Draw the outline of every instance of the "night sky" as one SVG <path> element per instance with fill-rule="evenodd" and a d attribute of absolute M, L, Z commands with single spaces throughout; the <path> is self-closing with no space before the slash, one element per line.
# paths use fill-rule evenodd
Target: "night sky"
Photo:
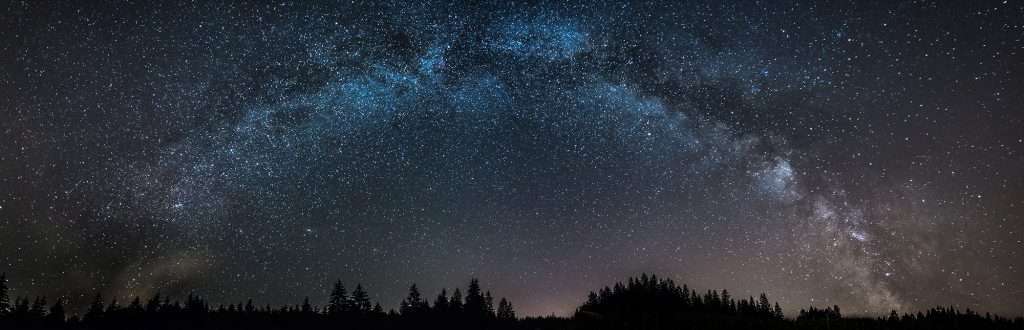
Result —
<path fill-rule="evenodd" d="M 647 271 L 702 290 L 725 288 L 740 298 L 765 291 L 791 314 L 804 305 L 841 305 L 845 314 L 874 314 L 950 305 L 1019 316 L 1024 306 L 1024 1 L 771 1 L 726 3 L 712 0 L 659 3 L 419 3 L 181 3 L 42 1 L 8 2 L 0 6 L 0 270 L 7 273 L 13 295 L 68 296 L 74 306 L 85 306 L 97 291 L 109 296 L 200 294 L 219 304 L 252 298 L 259 304 L 324 303 L 333 280 L 362 285 L 387 308 L 395 308 L 413 281 L 430 297 L 476 277 L 497 296 L 509 297 L 521 315 L 570 314 L 592 290 Z"/>

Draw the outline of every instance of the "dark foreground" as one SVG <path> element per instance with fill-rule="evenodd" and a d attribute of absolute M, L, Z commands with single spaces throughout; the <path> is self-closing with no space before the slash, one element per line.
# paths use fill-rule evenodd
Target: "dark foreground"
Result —
<path fill-rule="evenodd" d="M 734 298 L 726 290 L 701 292 L 653 276 L 644 275 L 591 293 L 572 317 L 516 318 L 512 304 L 503 298 L 496 304 L 490 293 L 482 290 L 476 280 L 471 281 L 463 298 L 462 290 L 442 291 L 432 302 L 423 298 L 414 284 L 398 311 L 384 311 L 379 304 L 372 304 L 365 290 L 358 285 L 350 295 L 339 280 L 324 306 L 315 306 L 307 299 L 300 305 L 274 307 L 258 306 L 252 302 L 213 306 L 201 297 L 191 295 L 183 302 L 156 295 L 144 301 L 139 297 L 124 305 L 114 300 L 107 302 L 98 294 L 85 315 L 66 315 L 64 298 L 48 304 L 45 297 L 37 297 L 32 301 L 18 296 L 12 303 L 7 295 L 6 281 L 0 276 L 0 329 L 359 329 L 553 329 L 875 329 L 1024 329 L 1024 319 L 1017 317 L 1013 319 L 949 307 L 934 308 L 926 311 L 900 314 L 894 311 L 888 316 L 876 318 L 844 318 L 838 306 L 805 309 L 794 317 L 786 317 L 777 303 L 772 305 L 764 293 L 758 297 Z"/>

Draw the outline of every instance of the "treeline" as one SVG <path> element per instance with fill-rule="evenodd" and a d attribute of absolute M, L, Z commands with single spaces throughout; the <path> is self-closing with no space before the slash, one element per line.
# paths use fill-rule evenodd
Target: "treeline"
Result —
<path fill-rule="evenodd" d="M 98 293 L 82 316 L 66 313 L 67 299 L 59 298 L 50 305 L 45 297 L 18 297 L 10 302 L 5 275 L 0 275 L 0 329 L 308 329 L 324 328 L 379 329 L 443 328 L 455 330 L 470 329 L 515 329 L 518 321 L 511 302 L 502 297 L 496 302 L 490 291 L 484 291 L 476 278 L 470 281 L 464 293 L 459 287 L 450 294 L 444 288 L 432 301 L 422 296 L 417 286 L 413 284 L 398 310 L 385 311 L 379 303 L 372 302 L 367 291 L 358 283 L 350 293 L 340 280 L 335 282 L 326 303 L 322 306 L 312 303 L 307 296 L 301 304 L 278 306 L 258 305 L 251 299 L 244 302 L 214 305 L 202 297 L 191 294 L 182 301 L 158 294 L 145 300 L 137 296 L 127 303 L 123 303 L 114 298 L 107 301 Z"/>
<path fill-rule="evenodd" d="M 698 328 L 760 328 L 777 327 L 786 323 L 782 309 L 777 302 L 773 305 L 763 292 L 757 299 L 753 297 L 734 299 L 727 290 L 709 290 L 702 294 L 684 285 L 679 287 L 670 279 L 660 279 L 656 276 L 643 274 L 638 278 L 631 278 L 624 284 L 620 282 L 614 285 L 589 294 L 587 300 L 578 310 L 574 318 L 588 329 L 677 329 L 681 325 Z"/>
<path fill-rule="evenodd" d="M 83 315 L 67 315 L 67 300 L 59 298 L 51 303 L 44 297 L 19 297 L 10 302 L 5 276 L 0 275 L 0 329 L 334 329 L 486 329 L 509 330 L 517 329 L 558 330 L 593 329 L 838 329 L 1024 329 L 1024 318 L 1010 319 L 946 306 L 912 314 L 899 314 L 894 311 L 888 316 L 876 318 L 843 317 L 838 306 L 802 309 L 795 318 L 786 318 L 778 303 L 772 303 L 764 292 L 757 297 L 734 298 L 727 290 L 701 292 L 656 276 L 645 274 L 591 293 L 571 317 L 517 317 L 511 303 L 503 297 L 496 302 L 490 292 L 482 289 L 478 280 L 472 279 L 466 289 L 456 288 L 450 292 L 445 288 L 432 299 L 425 298 L 416 285 L 412 285 L 398 310 L 385 311 L 379 303 L 374 303 L 361 285 L 356 285 L 350 293 L 340 280 L 334 283 L 330 294 L 323 305 L 313 304 L 308 297 L 300 304 L 280 306 L 258 305 L 251 300 L 215 306 L 202 297 L 190 295 L 182 302 L 159 294 L 144 300 L 138 296 L 125 304 L 113 299 L 107 301 L 98 293 Z"/>

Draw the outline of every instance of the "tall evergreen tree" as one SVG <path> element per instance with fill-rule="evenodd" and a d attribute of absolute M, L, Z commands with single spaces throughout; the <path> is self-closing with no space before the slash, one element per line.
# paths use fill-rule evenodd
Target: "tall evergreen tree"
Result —
<path fill-rule="evenodd" d="M 29 302 L 28 297 L 24 297 L 20 299 L 21 300 L 16 299 L 16 303 L 14 309 L 13 314 L 16 319 L 23 319 L 28 317 L 30 312 Z"/>
<path fill-rule="evenodd" d="M 155 313 L 159 311 L 161 307 L 161 296 L 158 291 L 155 295 L 148 300 L 145 307 L 145 311 L 148 313 Z M 99 301 L 100 308 L 102 309 L 102 301 Z M 101 299 L 98 293 L 97 295 L 97 299 Z"/>
<path fill-rule="evenodd" d="M 352 298 L 351 300 L 355 311 L 362 313 L 367 313 L 371 311 L 372 305 L 367 292 L 363 289 L 362 285 L 358 283 L 352 294 Z"/>
<path fill-rule="evenodd" d="M 104 310 L 104 305 L 102 295 L 98 292 L 90 306 L 85 315 L 85 322 L 96 322 L 103 318 Z"/>
<path fill-rule="evenodd" d="M 119 311 L 120 311 L 120 306 L 118 302 L 116 297 L 115 296 L 107 307 L 105 314 L 108 316 L 111 316 Z"/>
<path fill-rule="evenodd" d="M 455 312 L 459 312 L 463 311 L 464 305 L 463 296 L 459 288 L 455 288 L 454 292 L 453 292 L 448 306 L 451 311 Z"/>
<path fill-rule="evenodd" d="M 425 302 L 423 301 L 420 293 L 416 285 L 417 284 L 412 284 L 409 289 L 409 293 L 405 300 L 403 300 L 400 306 L 400 313 L 403 315 L 412 315 L 417 314 L 424 309 Z"/>
<path fill-rule="evenodd" d="M 470 280 L 465 299 L 465 305 L 464 307 L 465 311 L 471 315 L 484 315 L 487 311 L 486 302 L 480 288 L 479 281 L 475 278 Z"/>
<path fill-rule="evenodd" d="M 485 314 L 488 318 L 496 316 L 495 315 L 495 310 L 493 300 L 493 298 L 490 292 L 491 291 L 486 291 L 484 296 L 485 306 Z"/>
<path fill-rule="evenodd" d="M 498 307 L 496 316 L 498 320 L 507 321 L 511 321 L 516 319 L 515 313 L 513 309 L 512 305 L 509 301 L 504 298 L 501 298 Z"/>
<path fill-rule="evenodd" d="M 9 289 L 7 285 L 6 273 L 2 273 L 0 276 L 0 316 L 3 316 L 11 312 L 11 306 L 9 298 Z"/>
<path fill-rule="evenodd" d="M 47 323 L 51 326 L 58 327 L 63 326 L 66 317 L 64 303 L 64 298 L 58 298 L 53 306 L 50 307 L 49 312 L 46 317 Z"/>
<path fill-rule="evenodd" d="M 305 314 L 312 314 L 313 312 L 313 308 L 309 300 L 309 297 L 305 297 L 303 302 L 301 306 L 301 312 Z M 239 304 L 240 306 L 240 310 L 241 308 L 241 304 Z"/>
<path fill-rule="evenodd" d="M 443 288 L 441 292 L 440 292 L 435 300 L 433 307 L 435 311 L 442 313 L 446 313 L 450 311 L 449 306 L 449 300 L 446 289 Z"/>
<path fill-rule="evenodd" d="M 47 304 L 47 300 L 45 296 L 41 297 L 37 297 L 34 301 L 30 310 L 29 311 L 30 317 L 37 319 L 44 317 L 46 314 Z"/>
<path fill-rule="evenodd" d="M 339 278 L 335 283 L 330 295 L 329 302 L 327 308 L 327 313 L 332 316 L 336 316 L 346 311 L 345 308 L 348 303 L 349 298 L 346 290 Z"/>
<path fill-rule="evenodd" d="M 757 305 L 757 309 L 758 313 L 770 315 L 772 312 L 771 306 L 767 297 L 765 293 L 762 293 L 759 298 Z"/>
<path fill-rule="evenodd" d="M 146 310 L 145 309 L 142 304 L 141 299 L 139 296 L 135 296 L 134 298 L 127 308 L 128 312 L 133 313 L 131 314 L 137 315 L 142 313 Z"/>
<path fill-rule="evenodd" d="M 584 305 L 593 306 L 599 304 L 599 298 L 598 294 L 592 291 L 588 294 L 587 300 Z"/>

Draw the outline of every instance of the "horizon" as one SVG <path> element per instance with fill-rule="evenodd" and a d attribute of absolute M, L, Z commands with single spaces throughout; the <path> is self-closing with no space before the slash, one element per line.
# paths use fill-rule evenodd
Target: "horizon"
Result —
<path fill-rule="evenodd" d="M 413 282 L 429 296 L 477 277 L 493 292 L 514 302 L 519 315 L 572 315 L 590 291 L 641 273 L 655 274 L 697 287 L 727 289 L 743 297 L 765 291 L 790 315 L 807 306 L 839 306 L 849 314 L 875 315 L 953 305 L 1015 317 L 1024 312 L 1024 103 L 1024 1 L 859 3 L 800 0 L 767 3 L 702 1 L 569 1 L 554 3 L 353 1 L 344 3 L 196 3 L 187 1 L 88 4 L 51 1 L 12 1 L 0 6 L 9 16 L 0 25 L 0 205 L 0 272 L 6 272 L 15 294 L 73 297 L 86 304 L 97 291 L 107 297 L 198 292 L 211 301 L 258 300 L 275 306 L 327 295 L 334 280 L 366 286 L 374 300 L 395 308 Z"/>
<path fill-rule="evenodd" d="M 232 302 L 212 302 L 208 301 L 210 310 L 219 310 L 229 305 L 241 305 L 250 302 L 262 311 L 264 307 L 269 307 L 273 310 L 293 306 L 299 306 L 307 299 L 316 313 L 326 313 L 329 303 L 329 294 L 324 294 L 322 298 L 304 296 L 291 303 L 275 305 L 262 303 L 257 299 L 252 297 Z M 914 314 L 934 308 L 952 308 L 958 311 L 971 311 L 985 315 L 990 314 L 994 317 L 1017 318 L 1024 317 L 1024 314 L 1014 315 L 1005 315 L 982 310 L 973 310 L 968 307 L 956 305 L 934 306 L 919 310 L 893 310 L 889 312 L 877 314 L 860 313 L 855 310 L 851 313 L 847 311 L 843 313 L 843 317 L 850 318 L 868 318 L 873 319 L 886 318 L 892 311 L 901 314 Z M 63 300 L 69 317 L 85 315 L 95 296 L 79 297 L 88 301 L 83 300 L 77 303 L 68 296 L 52 297 Z M 517 312 L 517 318 L 543 318 L 547 317 L 572 318 L 586 302 L 586 297 L 567 313 L 559 314 L 555 313 L 523 315 Z M 140 299 L 145 304 L 152 296 L 129 295 L 117 297 L 103 297 L 104 303 L 111 304 L 115 299 L 123 309 L 135 299 Z M 205 296 L 199 291 L 192 290 L 179 297 L 175 295 L 166 295 L 159 292 L 155 294 L 175 304 L 183 301 L 187 301 L 186 297 L 194 297 L 205 300 Z M 839 305 L 825 304 L 804 306 L 792 311 L 784 311 L 785 319 L 794 320 L 799 313 L 811 308 L 830 308 Z M 371 303 L 380 305 L 386 313 L 393 313 L 399 311 L 401 301 L 392 305 L 372 298 Z M 588 292 L 593 294 L 603 288 L 609 288 L 619 284 L 624 284 L 631 280 L 638 280 L 647 274 L 642 272 L 640 276 L 631 276 L 625 280 L 617 281 Z M 48 298 L 44 296 L 33 296 L 16 294 L 17 290 L 13 288 L 8 288 L 11 299 Z M 419 290 L 426 295 L 425 302 L 429 307 L 434 307 L 436 302 L 430 297 L 437 297 L 441 292 L 432 293 L 423 289 Z M 721 293 L 729 290 L 726 288 L 700 289 L 689 287 L 696 292 L 710 292 Z M 767 294 L 767 290 L 756 294 L 742 294 L 734 297 L 741 299 Z M 449 296 L 457 289 L 464 292 L 465 287 L 443 287 Z M 496 299 L 507 299 L 498 294 L 494 294 Z M 493 293 L 484 286 L 481 287 L 488 293 Z M 687 287 L 686 283 L 676 283 L 681 286 Z M 369 291 L 371 297 L 378 296 Z M 356 286 L 347 286 L 350 290 Z M 357 286 L 362 286 L 360 282 Z"/>

